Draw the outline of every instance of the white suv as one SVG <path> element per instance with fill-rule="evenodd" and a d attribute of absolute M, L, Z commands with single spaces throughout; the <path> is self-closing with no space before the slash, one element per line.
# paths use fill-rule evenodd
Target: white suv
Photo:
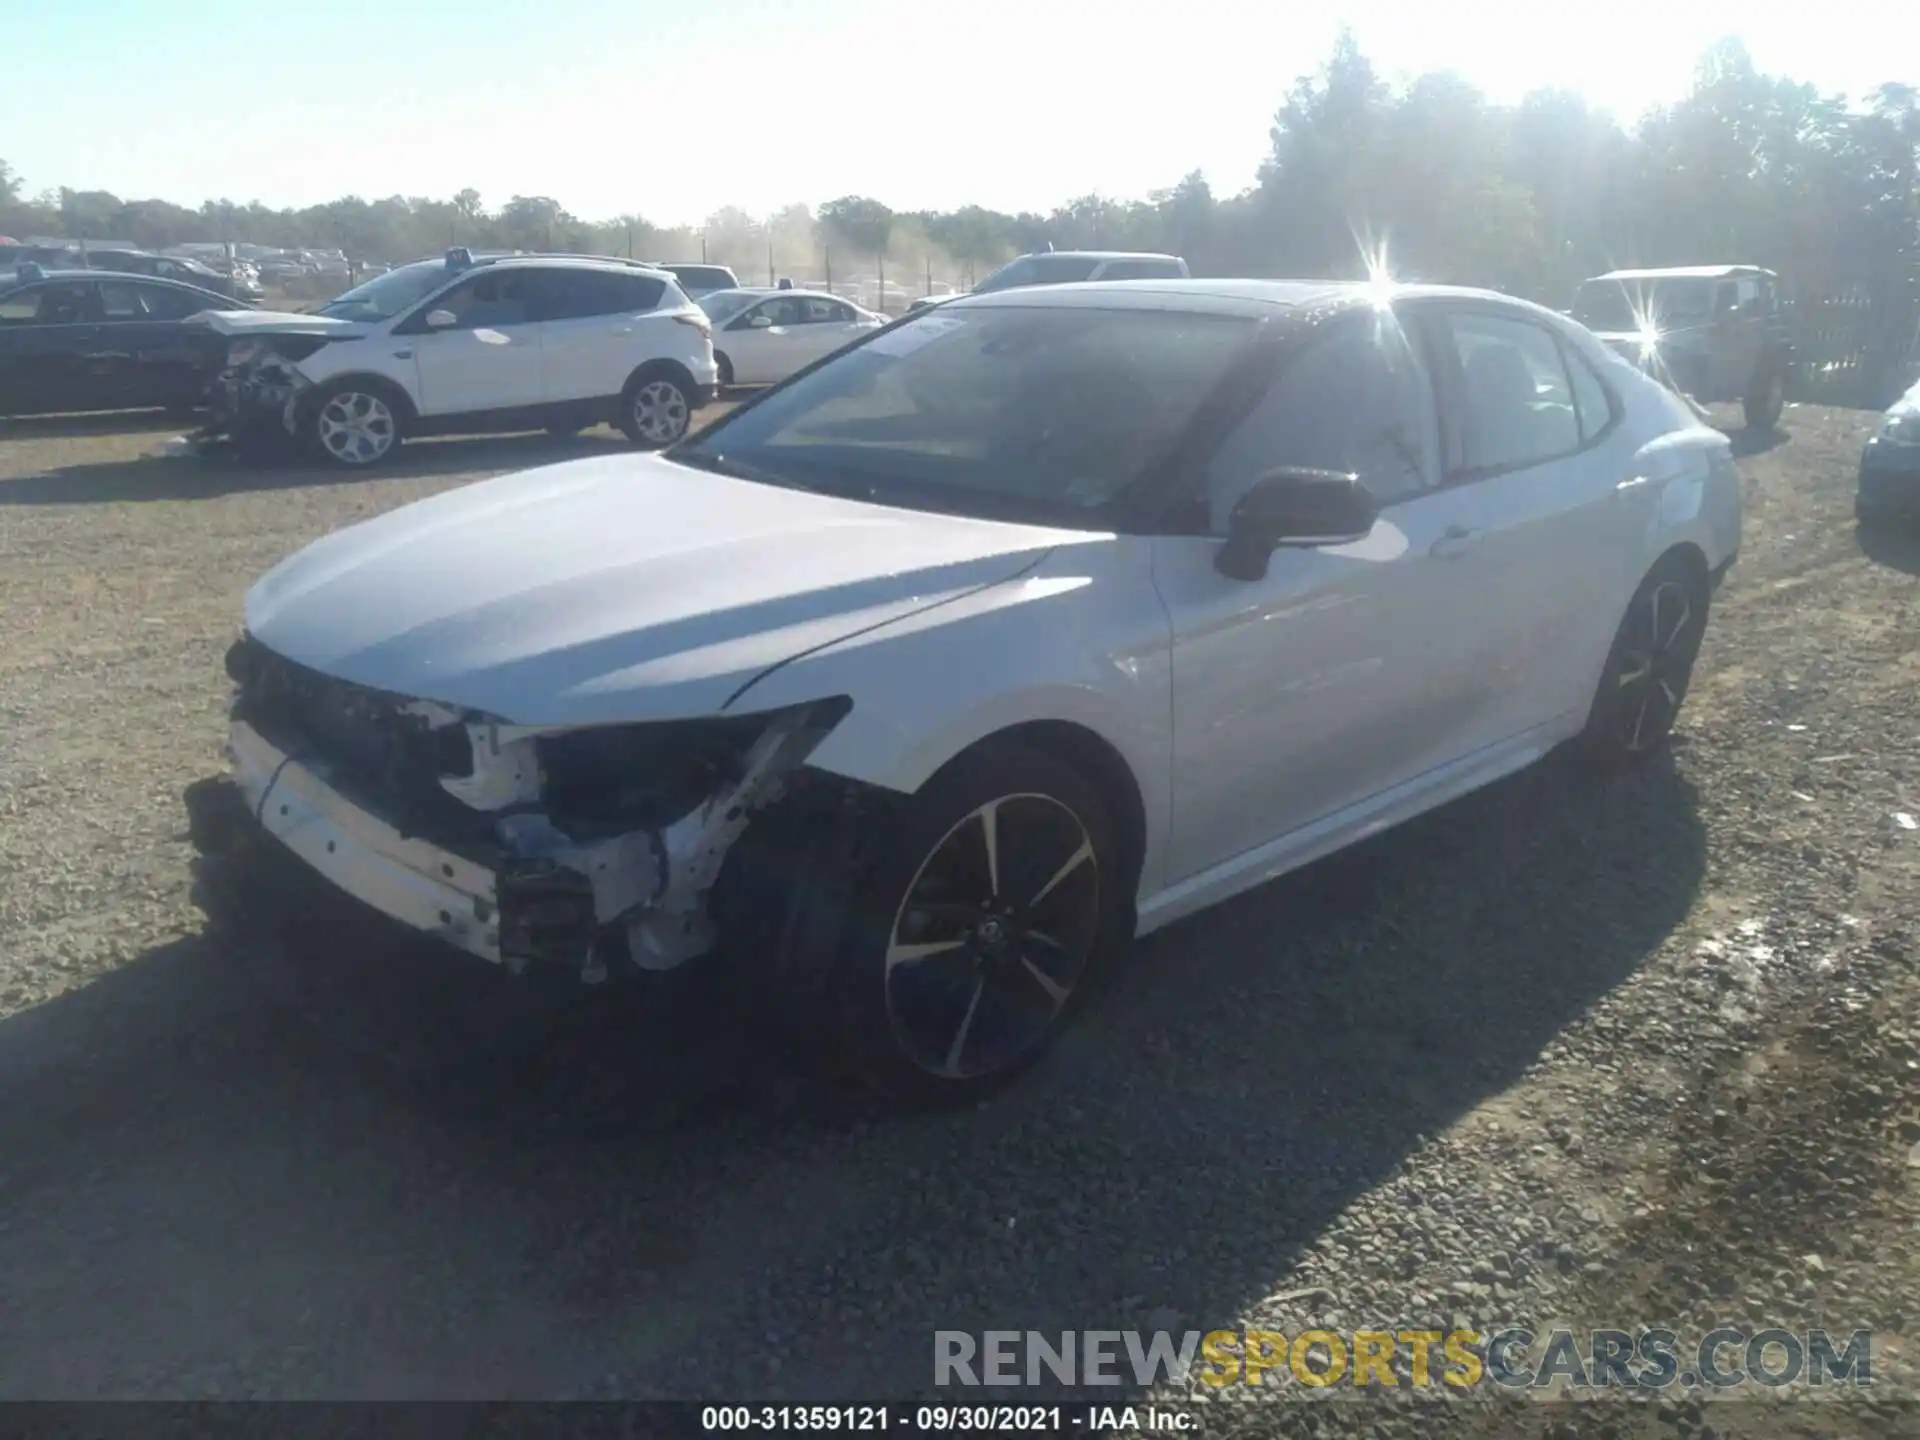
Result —
<path fill-rule="evenodd" d="M 633 442 L 652 449 L 682 438 L 693 412 L 713 398 L 717 376 L 709 320 L 667 273 L 633 262 L 593 257 L 537 255 L 475 256 L 457 248 L 441 259 L 405 265 L 347 291 L 314 313 L 215 312 L 199 319 L 233 340 L 225 369 L 214 385 L 212 430 L 241 436 L 279 429 L 344 467 L 366 467 L 386 459 L 407 435 L 537 429 L 568 434 L 605 420 L 619 426 Z"/>

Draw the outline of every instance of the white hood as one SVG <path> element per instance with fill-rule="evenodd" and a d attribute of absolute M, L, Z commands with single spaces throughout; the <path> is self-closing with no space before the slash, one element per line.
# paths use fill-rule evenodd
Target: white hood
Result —
<path fill-rule="evenodd" d="M 257 310 L 205 311 L 193 318 L 220 333 L 229 335 L 288 334 L 325 336 L 335 338 L 357 338 L 367 333 L 364 325 L 337 318 L 293 312 L 277 312 Z"/>
<path fill-rule="evenodd" d="M 569 462 L 460 488 L 328 535 L 270 570 L 245 598 L 246 628 L 270 649 L 311 668 L 364 685 L 479 711 L 523 725 L 565 725 L 682 717 L 718 712 L 747 682 L 786 659 L 1021 573 L 1057 544 L 1087 538 L 1077 532 L 908 511 L 726 478 L 650 456 L 630 455 Z"/>

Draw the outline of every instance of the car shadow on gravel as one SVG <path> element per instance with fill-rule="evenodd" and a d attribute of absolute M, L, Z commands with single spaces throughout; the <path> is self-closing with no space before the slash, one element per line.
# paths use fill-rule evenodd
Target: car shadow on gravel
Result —
<path fill-rule="evenodd" d="M 174 430 L 195 423 L 191 417 L 158 409 L 8 417 L 0 416 L 0 441 L 68 438 Z"/>
<path fill-rule="evenodd" d="M 402 478 L 526 469 L 578 459 L 635 453 L 633 447 L 613 430 L 599 429 L 566 439 L 542 433 L 426 440 L 405 446 L 394 460 L 368 472 L 349 472 L 295 456 L 247 454 L 221 446 L 200 454 L 170 455 L 156 453 L 128 460 L 66 466 L 12 480 L 0 480 L 0 505 L 112 504 L 143 501 L 204 499 L 235 493 Z"/>
<path fill-rule="evenodd" d="M 1737 458 L 1748 458 L 1764 454 L 1789 442 L 1792 432 L 1779 426 L 1761 430 L 1743 426 L 1730 427 L 1720 427 L 1729 439 L 1733 455 Z"/>
<path fill-rule="evenodd" d="M 1920 575 L 1920 518 L 1901 524 L 1881 521 L 1857 526 L 1856 535 L 1862 552 L 1872 563 L 1901 571 L 1910 575 Z"/>
<path fill-rule="evenodd" d="M 1409 1151 L 1521 1075 L 1563 1028 L 1636 970 L 1684 918 L 1703 880 L 1704 837 L 1691 786 L 1673 763 L 1600 782 L 1560 758 L 1152 937 L 1041 1067 L 996 1099 L 961 1112 L 885 1116 L 800 1082 L 713 1015 L 627 1002 L 508 1065 L 450 1052 L 410 1066 L 284 1018 L 257 983 L 260 944 L 224 928 L 153 952 L 95 983 L 0 1022 L 0 1268 L 31 1325 L 0 1358 L 0 1393 L 321 1396 L 880 1396 L 926 1390 L 934 1329 L 1211 1328 L 1284 1288 L 1324 1285 L 1340 1303 L 1339 1273 L 1292 1274 L 1298 1254 L 1346 1205 L 1392 1176 Z M 322 948 L 405 987 L 426 953 L 364 918 L 302 927 Z M 367 991 L 388 1029 L 446 1005 L 452 991 L 423 967 L 415 995 Z M 1423 1201 L 1442 1223 L 1474 1224 L 1437 1193 Z"/>

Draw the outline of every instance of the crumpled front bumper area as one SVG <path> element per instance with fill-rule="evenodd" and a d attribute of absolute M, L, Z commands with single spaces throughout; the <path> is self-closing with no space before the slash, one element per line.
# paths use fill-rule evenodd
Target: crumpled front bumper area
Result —
<path fill-rule="evenodd" d="M 312 385 L 289 360 L 272 354 L 228 367 L 215 377 L 207 392 L 208 433 L 229 435 L 239 438 L 291 438 L 296 434 L 299 400 Z"/>
<path fill-rule="evenodd" d="M 349 894 L 404 925 L 435 936 L 485 960 L 500 963 L 500 876 L 494 868 L 419 837 L 404 835 L 397 827 L 334 788 L 320 771 L 275 746 L 244 721 L 235 721 L 229 730 L 235 781 L 258 825 L 312 869 Z"/>
<path fill-rule="evenodd" d="M 228 747 L 249 838 L 260 834 L 335 887 L 404 926 L 516 972 L 533 963 L 567 968 L 594 984 L 616 967 L 668 971 L 712 949 L 718 937 L 708 903 L 728 851 L 757 814 L 783 796 L 805 757 L 846 710 L 843 699 L 758 715 L 558 731 L 522 727 L 357 685 L 292 663 L 246 636 L 228 654 L 236 688 Z"/>

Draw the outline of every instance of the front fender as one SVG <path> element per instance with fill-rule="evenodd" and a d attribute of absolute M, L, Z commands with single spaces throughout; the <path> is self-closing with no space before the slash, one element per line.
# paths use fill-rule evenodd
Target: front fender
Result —
<path fill-rule="evenodd" d="M 1141 539 L 1102 536 L 1083 545 L 1063 545 L 1027 575 L 802 656 L 754 681 L 728 708 L 760 712 L 832 694 L 852 697 L 852 710 L 808 758 L 809 766 L 901 793 L 913 793 L 955 755 L 990 736 L 1035 721 L 1063 722 L 1088 730 L 1117 752 L 1133 774 L 1147 818 L 1142 885 L 1156 886 L 1169 803 L 1167 788 L 1171 748 L 1171 626 L 1151 581 L 1147 545 Z"/>

